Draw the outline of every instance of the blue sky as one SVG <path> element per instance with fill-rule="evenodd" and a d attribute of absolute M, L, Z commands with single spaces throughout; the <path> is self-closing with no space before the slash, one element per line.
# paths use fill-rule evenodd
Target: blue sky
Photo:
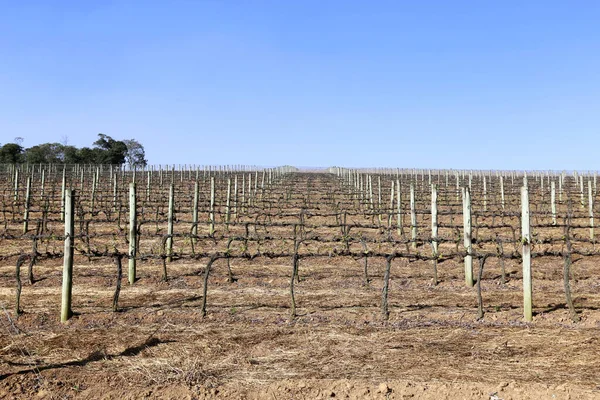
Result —
<path fill-rule="evenodd" d="M 100 131 L 117 139 L 135 138 L 145 146 L 148 160 L 154 164 L 234 164 L 324 166 L 328 165 L 490 169 L 599 169 L 600 149 L 600 1 L 347 1 L 337 0 L 207 1 L 0 1 L 0 144 L 23 136 L 25 147 L 46 142 L 59 142 L 65 137 L 76 146 L 90 146 Z"/>

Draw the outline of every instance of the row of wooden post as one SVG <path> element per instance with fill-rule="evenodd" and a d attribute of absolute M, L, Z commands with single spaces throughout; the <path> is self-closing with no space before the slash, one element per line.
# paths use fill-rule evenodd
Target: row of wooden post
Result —
<path fill-rule="evenodd" d="M 71 307 L 74 237 L 74 200 L 75 192 L 71 189 L 65 189 L 64 247 L 63 276 L 61 314 L 61 321 L 66 322 L 72 314 Z M 532 294 L 529 201 L 527 186 L 523 186 L 521 191 L 522 217 L 523 273 L 524 317 L 526 321 L 532 321 Z M 132 182 L 130 186 L 129 206 L 130 210 L 129 233 L 129 259 L 128 278 L 129 284 L 134 284 L 136 279 L 137 233 L 136 185 Z M 463 206 L 464 246 L 467 253 L 464 260 L 465 272 L 465 281 L 468 286 L 473 286 L 472 248 L 471 233 L 471 203 L 469 187 L 464 187 L 463 192 Z M 434 257 L 438 256 L 437 231 L 437 188 L 432 185 L 432 246 Z M 174 188 L 171 184 L 169 201 L 167 252 L 167 261 L 171 261 L 172 251 L 174 196 Z M 214 233 L 214 176 L 211 180 L 211 224 L 210 231 Z M 411 190 L 411 203 L 414 203 L 414 190 Z M 411 214 L 411 224 L 415 230 L 416 224 L 412 221 L 414 214 Z"/>
<path fill-rule="evenodd" d="M 593 210 L 594 202 L 593 192 L 595 192 L 596 182 L 594 178 L 594 188 L 592 188 L 592 181 L 588 180 L 588 197 L 587 201 L 590 225 L 590 238 L 594 239 L 595 235 L 594 226 L 594 214 Z M 411 237 L 414 242 L 417 236 L 417 228 L 414 196 L 415 192 L 414 183 L 411 183 L 410 193 L 411 215 Z M 28 176 L 27 181 L 23 228 L 24 233 L 28 232 L 29 212 L 32 179 Z M 552 223 L 556 225 L 556 186 L 553 179 L 550 183 Z M 403 230 L 401 208 L 400 180 L 396 179 L 398 214 L 398 230 L 400 234 Z M 66 179 L 66 168 L 63 168 L 62 174 L 61 203 L 61 220 L 64 220 L 65 192 L 67 184 Z M 98 183 L 100 167 L 97 167 L 93 176 L 91 206 L 93 211 L 94 203 L 94 194 Z M 371 180 L 371 176 L 367 175 L 368 196 L 371 207 L 374 208 L 373 194 Z M 585 206 L 583 176 L 578 176 L 577 181 L 580 187 L 581 201 L 582 206 Z M 505 202 L 503 177 L 501 174 L 500 179 L 501 204 L 504 209 Z M 18 200 L 18 180 L 19 169 L 15 169 L 15 186 L 14 201 Z M 483 178 L 484 192 L 484 210 L 487 206 L 486 178 L 484 174 Z M 562 201 L 562 183 L 565 175 L 559 175 L 559 200 Z M 115 208 L 117 201 L 117 180 L 114 178 L 113 192 Z M 237 212 L 237 176 L 236 174 L 234 194 L 236 198 L 234 201 L 236 214 Z M 381 207 L 381 177 L 378 175 L 379 199 L 379 204 Z M 229 204 L 231 189 L 231 179 L 228 178 L 227 188 Z M 214 234 L 214 211 L 211 215 L 211 225 L 210 232 Z M 392 184 L 390 209 L 393 209 L 394 188 Z M 214 175 L 211 179 L 211 199 L 214 192 Z M 229 222 L 230 203 L 227 207 L 226 226 Z M 194 204 L 197 209 L 197 197 L 198 189 L 196 186 Z M 193 217 L 193 224 L 198 225 L 197 212 Z M 42 193 L 44 190 L 44 170 L 42 170 Z M 146 197 L 149 198 L 149 178 L 146 189 Z M 244 200 L 244 185 L 242 185 L 242 203 Z M 349 174 L 348 178 L 356 179 L 354 174 Z M 251 175 L 249 175 L 249 191 L 251 187 Z M 360 183 L 362 188 L 362 182 L 359 178 L 355 180 Z M 269 181 L 271 181 L 271 170 L 269 170 Z M 255 187 L 259 179 L 255 178 Z M 389 225 L 392 220 L 390 212 Z M 197 228 L 194 228 L 194 233 L 197 234 Z M 265 173 L 263 170 L 263 182 Z M 457 173 L 457 185 L 459 174 Z M 211 208 L 215 206 L 213 201 Z M 150 177 L 150 170 L 147 175 Z M 472 181 L 469 176 L 469 183 Z"/>
<path fill-rule="evenodd" d="M 532 322 L 532 288 L 531 265 L 530 225 L 529 206 L 529 198 L 526 175 L 524 176 L 524 184 L 521 189 L 521 209 L 523 257 L 523 279 L 524 319 Z M 466 254 L 464 260 L 465 282 L 468 287 L 474 287 L 473 266 L 472 230 L 471 213 L 471 198 L 470 185 L 462 188 L 463 208 L 463 226 L 464 238 L 463 243 Z M 434 266 L 437 265 L 435 258 L 438 257 L 437 186 L 432 183 L 431 208 L 432 235 L 431 237 Z M 417 248 L 417 227 L 415 201 L 415 189 L 414 182 L 410 183 L 410 191 L 411 238 L 413 248 Z M 594 239 L 594 224 L 592 186 L 588 180 L 588 199 L 590 223 L 590 237 Z M 399 181 L 392 181 L 392 198 L 391 202 L 393 205 L 394 185 L 397 185 L 398 223 L 399 234 L 402 227 L 401 222 L 401 201 Z M 553 224 L 556 224 L 555 183 L 551 181 L 551 203 Z M 370 175 L 367 175 L 366 182 L 367 197 L 373 209 L 372 179 Z M 501 199 L 503 209 L 504 207 L 504 192 L 503 177 L 500 175 Z M 484 210 L 487 205 L 486 190 L 486 181 L 484 175 L 483 179 L 484 191 Z M 362 193 L 361 178 L 357 178 L 358 188 Z M 434 279 L 437 284 L 437 269 L 434 267 Z M 380 185 L 380 177 L 378 177 L 379 197 L 381 192 Z M 348 178 L 356 175 L 348 174 Z M 348 184 L 354 184 L 350 180 Z M 562 178 L 560 182 L 562 187 Z"/>
<path fill-rule="evenodd" d="M 61 210 L 65 226 L 65 243 L 63 277 L 63 286 L 61 316 L 63 322 L 69 319 L 71 315 L 71 302 L 73 259 L 74 200 L 75 192 L 69 188 L 65 188 Z M 136 264 L 138 236 L 137 227 L 137 203 L 136 182 L 131 182 L 129 186 L 129 230 L 128 239 L 129 243 L 128 256 L 128 281 L 131 286 L 136 282 Z M 174 193 L 174 185 L 171 183 L 169 191 L 169 200 L 167 224 L 166 257 L 167 262 L 171 262 L 173 253 Z M 210 181 L 209 235 L 213 235 L 215 231 L 215 177 L 211 176 Z M 199 184 L 196 180 L 193 207 L 193 225 L 192 232 L 193 236 L 197 236 L 198 214 Z M 225 223 L 227 228 L 230 221 L 231 208 L 231 178 L 227 179 L 227 193 Z M 235 210 L 237 214 L 237 176 L 235 176 Z M 66 183 L 63 174 L 63 185 Z M 25 218 L 26 223 L 29 218 Z M 30 182 L 28 179 L 28 188 Z"/>

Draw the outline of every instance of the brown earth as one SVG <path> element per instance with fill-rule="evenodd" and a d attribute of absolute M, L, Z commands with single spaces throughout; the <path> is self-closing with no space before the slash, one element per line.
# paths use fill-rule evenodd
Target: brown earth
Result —
<path fill-rule="evenodd" d="M 22 316 L 14 317 L 14 264 L 7 262 L 0 268 L 0 302 L 2 309 L 0 332 L 0 398 L 80 399 L 126 399 L 149 398 L 197 399 L 210 398 L 289 399 L 338 398 L 361 399 L 559 399 L 600 398 L 600 267 L 595 256 L 574 263 L 572 287 L 581 322 L 572 323 L 564 303 L 561 259 L 534 260 L 534 296 L 535 314 L 533 323 L 522 322 L 520 264 L 507 260 L 508 283 L 500 285 L 498 261 L 489 259 L 483 278 L 484 320 L 477 321 L 476 291 L 463 285 L 462 264 L 449 259 L 439 265 L 440 285 L 431 286 L 431 264 L 424 262 L 393 261 L 390 288 L 390 319 L 384 322 L 380 309 L 384 259 L 370 260 L 371 284 L 363 285 L 362 260 L 335 257 L 302 259 L 300 266 L 301 282 L 295 286 L 299 317 L 291 321 L 288 289 L 292 260 L 232 260 L 236 283 L 228 283 L 225 260 L 216 261 L 208 290 L 208 316 L 201 317 L 204 262 L 177 261 L 169 266 L 170 281 L 160 282 L 161 266 L 147 262 L 139 264 L 139 281 L 131 287 L 124 284 L 120 299 L 121 312 L 110 311 L 115 282 L 114 265 L 78 259 L 75 267 L 73 308 L 76 314 L 66 325 L 59 322 L 61 271 L 60 260 L 45 260 L 35 267 L 36 283 L 23 285 Z"/>
<path fill-rule="evenodd" d="M 20 224 L 12 221 L 0 245 L 0 365 L 0 398 L 91 399 L 173 398 L 290 399 L 338 398 L 361 399 L 561 399 L 600 398 L 600 256 L 574 256 L 571 285 L 580 322 L 573 322 L 565 305 L 562 258 L 547 256 L 533 259 L 534 322 L 523 323 L 521 269 L 518 259 L 506 259 L 507 284 L 500 284 L 501 268 L 497 259 L 488 258 L 481 285 L 486 316 L 478 322 L 476 289 L 465 286 L 460 256 L 438 263 L 440 283 L 433 287 L 431 262 L 396 259 L 392 264 L 389 298 L 391 316 L 385 321 L 380 310 L 385 259 L 377 256 L 369 259 L 370 284 L 364 285 L 363 258 L 339 257 L 308 257 L 300 260 L 300 281 L 295 288 L 298 317 L 290 318 L 291 258 L 232 259 L 231 265 L 237 281 L 229 284 L 225 259 L 216 260 L 207 291 L 208 316 L 202 317 L 204 269 L 208 260 L 192 261 L 190 241 L 177 237 L 174 252 L 189 256 L 169 264 L 169 281 L 161 282 L 162 268 L 156 257 L 138 263 L 138 281 L 130 287 L 124 277 L 118 312 L 112 312 L 112 299 L 116 280 L 115 267 L 107 256 L 91 262 L 76 255 L 73 295 L 74 317 L 64 325 L 59 322 L 62 259 L 44 259 L 35 266 L 35 284 L 24 283 L 21 304 L 24 314 L 14 315 L 16 254 L 31 251 L 31 239 L 20 235 Z M 343 245 L 332 237 L 340 234 L 333 209 L 344 193 L 322 197 L 329 187 L 340 189 L 333 175 L 317 175 L 310 191 L 307 184 L 314 176 L 300 176 L 292 191 L 303 195 L 290 203 L 298 206 L 308 198 L 329 217 L 310 216 L 311 232 L 325 239 L 308 243 L 300 252 L 321 254 Z M 511 216 L 474 218 L 479 251 L 495 252 L 494 235 L 515 239 L 505 245 L 505 254 L 520 244 L 513 228 L 485 228 L 503 222 L 521 226 L 517 213 Z M 100 250 L 114 246 L 126 252 L 125 231 L 116 234 L 116 224 L 94 216 L 91 226 L 92 248 Z M 247 252 L 291 252 L 291 226 L 276 228 L 269 225 L 269 234 L 282 239 L 249 242 Z M 139 254 L 158 254 L 162 235 L 166 232 L 163 215 L 160 225 L 143 224 Z M 458 199 L 451 214 L 440 218 L 446 225 L 438 234 L 448 240 L 440 245 L 441 254 L 453 254 L 456 231 L 449 226 L 462 223 Z M 369 244 L 371 252 L 391 252 L 391 244 L 385 242 L 385 230 L 355 227 L 353 236 L 378 239 Z M 421 202 L 418 226 L 431 227 L 426 186 L 418 196 Z M 228 239 L 226 235 L 219 240 L 205 239 L 196 247 L 207 252 L 224 251 Z M 559 238 L 564 234 L 561 227 L 535 228 L 533 236 Z M 39 246 L 42 253 L 59 253 L 64 243 L 53 237 Z M 248 215 L 228 231 L 229 237 L 245 235 L 243 222 L 263 221 Z M 181 209 L 176 233 L 189 233 L 189 209 Z M 538 250 L 560 250 L 562 244 L 537 241 Z M 49 230 L 56 238 L 62 234 L 62 224 L 54 217 Z M 595 254 L 595 244 L 579 240 L 577 249 Z M 534 225 L 548 223 L 550 215 L 534 212 Z M 190 192 L 182 189 L 176 203 L 185 208 Z M 511 210 L 518 210 L 518 186 L 511 193 Z M 376 221 L 358 213 L 349 218 L 363 224 Z M 579 239 L 588 235 L 586 226 L 571 230 Z M 146 219 L 158 214 L 156 209 L 144 204 Z M 297 222 L 297 216 L 273 218 L 273 222 Z M 362 245 L 356 239 L 351 246 L 354 254 L 361 254 Z M 580 221 L 587 221 L 586 209 L 578 209 Z M 259 227 L 250 234 L 267 235 L 267 229 Z M 165 198 L 157 198 L 155 204 L 164 211 Z M 431 255 L 428 243 L 416 251 Z M 209 229 L 203 224 L 198 232 L 205 236 Z M 87 250 L 81 241 L 75 254 Z M 544 202 L 538 202 L 540 210 L 550 208 Z M 455 198 L 447 193 L 444 205 Z M 25 283 L 25 265 L 20 272 Z"/>

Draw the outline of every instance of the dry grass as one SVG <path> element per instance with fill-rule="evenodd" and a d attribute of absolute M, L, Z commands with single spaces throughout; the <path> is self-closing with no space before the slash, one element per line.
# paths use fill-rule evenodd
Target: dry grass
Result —
<path fill-rule="evenodd" d="M 208 363 L 202 361 L 200 356 L 187 346 L 173 346 L 167 349 L 151 348 L 146 349 L 135 359 L 125 359 L 121 374 L 125 380 L 132 380 L 142 384 L 151 385 L 165 385 L 177 383 L 192 386 L 199 385 L 203 385 L 207 387 L 216 387 L 219 382 L 219 377 L 213 366 L 209 370 Z"/>
<path fill-rule="evenodd" d="M 574 287 L 582 323 L 571 323 L 566 309 L 554 307 L 562 302 L 562 287 L 551 272 L 555 265 L 540 268 L 534 296 L 537 314 L 533 325 L 521 322 L 520 285 L 515 278 L 503 287 L 498 284 L 498 271 L 491 263 L 482 288 L 487 314 L 482 322 L 476 322 L 476 301 L 473 289 L 465 288 L 459 278 L 462 265 L 446 262 L 440 270 L 441 284 L 431 287 L 426 263 L 393 263 L 390 291 L 391 320 L 382 322 L 379 307 L 383 264 L 374 260 L 371 266 L 372 283 L 363 287 L 360 262 L 331 258 L 328 264 L 301 263 L 302 280 L 297 286 L 298 318 L 290 321 L 288 289 L 290 266 L 280 262 L 245 262 L 232 265 L 239 281 L 228 284 L 225 265 L 216 265 L 208 290 L 208 316 L 203 319 L 200 312 L 202 277 L 194 272 L 203 267 L 185 262 L 171 265 L 171 281 L 161 282 L 152 264 L 140 269 L 141 279 L 134 286 L 123 286 L 120 313 L 110 312 L 111 280 L 112 265 L 96 264 L 75 268 L 74 309 L 78 314 L 65 326 L 57 322 L 58 310 L 55 268 L 49 265 L 39 269 L 41 280 L 32 286 L 24 285 L 22 302 L 25 312 L 15 323 L 22 332 L 12 336 L 0 335 L 0 360 L 8 376 L 1 382 L 6 391 L 18 384 L 34 390 L 35 373 L 9 375 L 30 369 L 33 361 L 44 380 L 43 387 L 58 393 L 64 387 L 84 389 L 97 386 L 135 392 L 152 387 L 179 387 L 183 390 L 230 390 L 238 395 L 285 382 L 289 386 L 313 381 L 335 386 L 333 381 L 372 382 L 400 380 L 431 383 L 474 382 L 492 387 L 502 382 L 566 385 L 574 390 L 593 390 L 597 384 L 596 372 L 600 366 L 600 342 L 595 338 L 600 314 L 593 306 L 598 299 L 598 284 L 586 274 L 596 272 L 593 262 L 576 272 L 581 278 Z M 0 268 L 5 288 L 10 281 L 10 266 Z M 0 292 L 0 302 L 11 303 L 11 289 Z M 29 350 L 29 359 L 16 351 L 12 341 Z"/>

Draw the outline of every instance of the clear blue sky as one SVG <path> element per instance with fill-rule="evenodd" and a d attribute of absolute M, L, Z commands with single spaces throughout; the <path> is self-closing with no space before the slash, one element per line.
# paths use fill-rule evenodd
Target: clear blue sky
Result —
<path fill-rule="evenodd" d="M 71 145 L 90 146 L 100 131 L 117 139 L 137 138 L 144 146 L 150 163 L 236 164 L 325 166 L 329 165 L 497 169 L 600 169 L 600 1 L 346 1 L 342 0 L 84 1 L 0 1 L 0 144 L 22 136 L 26 147 L 67 137 Z"/>

